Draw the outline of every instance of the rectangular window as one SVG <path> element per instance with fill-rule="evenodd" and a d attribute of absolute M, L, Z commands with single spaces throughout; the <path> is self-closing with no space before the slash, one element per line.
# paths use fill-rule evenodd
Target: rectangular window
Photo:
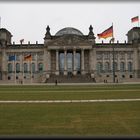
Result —
<path fill-rule="evenodd" d="M 109 52 L 105 52 L 104 54 L 104 58 L 105 60 L 109 60 L 110 56 L 110 53 Z"/>
<path fill-rule="evenodd" d="M 132 60 L 132 58 L 133 52 L 128 52 L 127 55 L 127 59 Z"/>
<path fill-rule="evenodd" d="M 16 54 L 16 61 L 20 61 L 20 55 L 18 54 Z"/>
<path fill-rule="evenodd" d="M 44 56 L 42 52 L 41 52 L 37 54 L 38 57 L 36 58 L 40 61 L 44 60 L 43 59 L 43 55 Z"/>
<path fill-rule="evenodd" d="M 121 53 L 120 54 L 120 60 L 124 60 L 125 58 L 125 53 L 123 52 Z"/>
<path fill-rule="evenodd" d="M 103 56 L 103 53 L 101 52 L 97 52 L 96 57 L 97 60 L 102 60 Z"/>
<path fill-rule="evenodd" d="M 36 59 L 36 54 L 34 52 L 32 55 L 32 61 L 35 61 Z"/>

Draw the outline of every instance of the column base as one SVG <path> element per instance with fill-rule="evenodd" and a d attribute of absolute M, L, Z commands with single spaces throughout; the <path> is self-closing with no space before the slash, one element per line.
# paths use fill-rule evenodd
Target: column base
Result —
<path fill-rule="evenodd" d="M 85 75 L 85 71 L 83 69 L 81 72 L 82 75 Z"/>
<path fill-rule="evenodd" d="M 67 71 L 64 71 L 64 75 L 67 75 Z"/>
<path fill-rule="evenodd" d="M 9 76 L 5 73 L 7 72 L 3 72 L 2 75 L 2 80 L 7 80 L 7 76 Z"/>
<path fill-rule="evenodd" d="M 77 73 L 77 71 L 73 71 L 73 75 L 76 75 Z"/>
<path fill-rule="evenodd" d="M 91 73 L 91 78 L 95 78 L 95 74 L 93 73 Z"/>
<path fill-rule="evenodd" d="M 56 70 L 55 75 L 59 75 L 59 71 L 57 71 Z"/>
<path fill-rule="evenodd" d="M 50 75 L 48 74 L 46 74 L 46 78 L 49 79 L 50 77 Z"/>

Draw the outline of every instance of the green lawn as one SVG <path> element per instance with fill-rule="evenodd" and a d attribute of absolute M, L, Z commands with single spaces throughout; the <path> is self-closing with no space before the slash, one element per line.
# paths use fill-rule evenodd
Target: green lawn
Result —
<path fill-rule="evenodd" d="M 109 102 L 87 103 L 69 103 L 35 104 L 36 103 L 30 104 L 17 104 L 19 103 L 12 104 L 0 103 L 0 136 L 5 135 L 22 135 L 61 136 L 140 136 L 140 101 L 135 101 L 133 102 Z M 72 99 L 109 99 L 136 98 L 140 98 L 140 85 L 114 85 L 78 86 L 0 86 L 0 100 L 39 100 Z"/>

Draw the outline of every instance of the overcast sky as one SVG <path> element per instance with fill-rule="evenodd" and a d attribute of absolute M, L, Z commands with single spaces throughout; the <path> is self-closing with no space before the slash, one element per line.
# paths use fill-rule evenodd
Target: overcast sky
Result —
<path fill-rule="evenodd" d="M 115 41 L 119 40 L 119 42 L 124 42 L 127 38 L 126 34 L 131 28 L 138 25 L 138 23 L 131 23 L 131 18 L 136 16 L 140 14 L 140 2 L 95 2 L 97 1 L 91 2 L 53 2 L 54 3 L 48 2 L 28 2 L 21 2 L 0 2 L 1 27 L 8 29 L 13 35 L 12 39 L 12 43 L 14 41 L 18 44 L 20 39 L 24 39 L 24 43 L 27 43 L 29 41 L 34 44 L 37 40 L 39 43 L 43 43 L 43 39 L 46 32 L 47 25 L 49 25 L 51 34 L 54 35 L 61 29 L 67 27 L 73 27 L 79 30 L 84 34 L 87 35 L 89 31 L 89 26 L 92 25 L 94 33 L 96 38 L 96 42 L 99 43 L 103 40 L 107 42 L 111 39 L 98 39 L 97 34 L 100 33 L 112 25 L 113 21 L 114 33 Z"/>

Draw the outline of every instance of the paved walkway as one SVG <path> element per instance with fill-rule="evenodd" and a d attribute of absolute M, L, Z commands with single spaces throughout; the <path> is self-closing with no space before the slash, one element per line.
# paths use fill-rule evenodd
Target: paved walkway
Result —
<path fill-rule="evenodd" d="M 123 82 L 121 83 L 58 83 L 57 86 L 62 85 L 71 85 L 75 86 L 80 85 L 117 85 L 130 84 L 140 84 L 140 82 Z M 55 83 L 26 83 L 22 84 L 16 83 L 18 84 L 12 83 L 0 83 L 0 85 L 55 85 Z"/>
<path fill-rule="evenodd" d="M 130 101 L 128 102 L 132 101 L 130 102 L 135 101 L 140 101 L 140 99 L 98 99 L 96 100 L 6 100 L 8 101 L 1 100 L 0 103 L 83 103 L 98 102 L 127 102 Z"/>

